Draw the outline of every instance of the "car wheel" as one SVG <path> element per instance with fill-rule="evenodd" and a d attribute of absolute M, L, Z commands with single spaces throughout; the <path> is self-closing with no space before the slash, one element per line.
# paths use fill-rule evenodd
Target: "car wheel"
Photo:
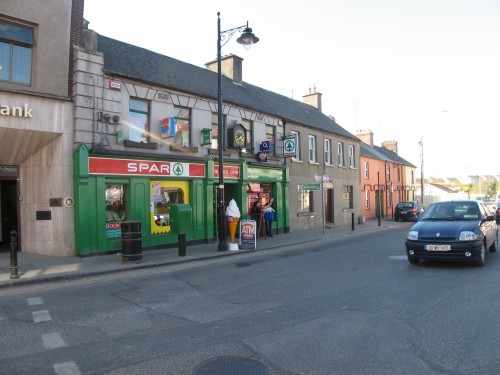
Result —
<path fill-rule="evenodd" d="M 497 230 L 495 237 L 495 238 L 492 244 L 489 249 L 491 253 L 492 252 L 496 252 L 496 250 L 498 242 L 498 232 Z"/>
<path fill-rule="evenodd" d="M 417 264 L 419 263 L 419 259 L 413 258 L 408 258 L 409 263 L 412 264 Z"/>
<path fill-rule="evenodd" d="M 486 258 L 486 246 L 484 242 L 483 243 L 481 249 L 481 251 L 480 258 L 476 261 L 476 265 L 480 267 L 484 266 Z"/>

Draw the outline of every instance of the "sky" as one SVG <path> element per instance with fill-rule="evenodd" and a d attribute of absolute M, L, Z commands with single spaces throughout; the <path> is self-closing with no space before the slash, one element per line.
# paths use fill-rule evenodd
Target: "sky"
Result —
<path fill-rule="evenodd" d="M 419 176 L 422 163 L 425 177 L 462 177 L 472 175 L 500 175 L 500 165 L 497 161 L 496 140 L 500 138 L 499 116 L 500 98 L 500 0 L 255 0 L 248 2 L 233 0 L 188 0 L 176 1 L 154 0 L 85 0 L 84 16 L 90 28 L 103 35 L 151 50 L 200 67 L 217 58 L 217 15 L 219 11 L 222 31 L 248 24 L 260 41 L 247 51 L 237 41 L 238 33 L 222 47 L 222 55 L 234 54 L 243 58 L 243 81 L 300 101 L 313 88 L 322 94 L 322 112 L 335 118 L 338 124 L 353 134 L 362 129 L 374 132 L 374 145 L 381 146 L 383 141 L 394 140 L 398 142 L 398 154 L 416 167 Z"/>

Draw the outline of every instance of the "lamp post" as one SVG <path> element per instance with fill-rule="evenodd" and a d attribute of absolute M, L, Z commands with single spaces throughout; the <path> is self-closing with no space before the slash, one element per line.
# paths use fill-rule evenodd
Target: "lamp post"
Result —
<path fill-rule="evenodd" d="M 381 200 L 380 188 L 380 184 L 379 171 L 377 171 L 377 191 L 378 199 L 377 203 L 378 219 L 378 226 L 382 225 L 381 224 L 381 204 L 380 200 Z"/>
<path fill-rule="evenodd" d="M 420 168 L 421 172 L 421 196 L 420 200 L 423 207 L 424 205 L 424 173 L 423 169 L 424 165 L 423 148 L 423 139 L 421 138 L 420 142 L 419 140 L 420 150 L 420 160 L 421 164 Z"/>
<path fill-rule="evenodd" d="M 223 120 L 222 95 L 222 75 L 221 50 L 222 46 L 226 44 L 237 31 L 242 33 L 237 42 L 243 45 L 246 49 L 250 49 L 253 44 L 257 43 L 260 40 L 252 33 L 252 29 L 248 27 L 248 24 L 227 30 L 221 32 L 220 12 L 218 12 L 217 57 L 218 90 L 217 94 L 218 104 L 218 162 L 219 174 L 218 197 L 218 237 L 219 242 L 218 251 L 224 251 L 228 250 L 226 227 L 226 219 L 224 199 L 224 162 L 223 158 L 225 142 L 225 138 Z"/>
<path fill-rule="evenodd" d="M 422 206 L 424 206 L 425 208 L 424 201 L 424 170 L 423 172 L 424 164 L 424 160 L 423 151 L 424 153 L 423 146 L 423 139 L 421 135 L 421 139 L 418 144 L 419 144 L 420 148 L 421 177 L 421 199 L 420 199 Z M 447 109 L 439 111 L 425 114 L 420 117 L 427 117 L 443 113 L 448 113 Z"/>

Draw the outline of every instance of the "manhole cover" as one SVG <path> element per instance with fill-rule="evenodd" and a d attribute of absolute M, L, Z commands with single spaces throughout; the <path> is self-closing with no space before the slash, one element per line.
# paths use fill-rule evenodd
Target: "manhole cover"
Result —
<path fill-rule="evenodd" d="M 268 375 L 267 369 L 264 364 L 256 360 L 250 358 L 238 356 L 226 356 L 222 357 L 217 357 L 206 361 L 197 366 L 193 375 Z"/>

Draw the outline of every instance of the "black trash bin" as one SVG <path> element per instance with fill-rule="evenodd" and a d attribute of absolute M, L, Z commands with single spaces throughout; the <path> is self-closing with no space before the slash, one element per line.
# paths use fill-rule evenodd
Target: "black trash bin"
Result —
<path fill-rule="evenodd" d="M 122 262 L 136 262 L 142 260 L 142 244 L 141 225 L 141 221 L 135 221 L 129 220 L 121 223 L 122 252 Z"/>

